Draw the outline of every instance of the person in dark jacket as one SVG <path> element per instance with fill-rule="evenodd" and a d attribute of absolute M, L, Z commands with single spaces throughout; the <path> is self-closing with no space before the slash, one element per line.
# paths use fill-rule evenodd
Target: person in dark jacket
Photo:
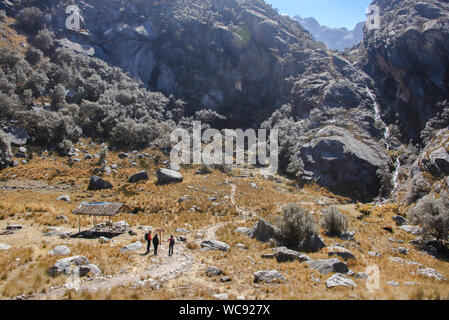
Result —
<path fill-rule="evenodd" d="M 152 242 L 153 240 L 154 251 L 154 255 L 157 255 L 157 251 L 159 244 L 159 239 L 157 234 L 156 234 L 153 239 Z"/>
<path fill-rule="evenodd" d="M 145 254 L 146 255 L 150 253 L 151 249 L 151 243 L 152 239 L 151 235 L 151 231 L 150 231 L 146 234 L 145 235 L 145 239 L 147 242 L 147 250 Z"/>
<path fill-rule="evenodd" d="M 173 236 L 172 234 L 168 240 L 169 244 L 169 250 L 168 255 L 171 256 L 173 255 L 173 251 L 175 242 L 175 240 Z"/>

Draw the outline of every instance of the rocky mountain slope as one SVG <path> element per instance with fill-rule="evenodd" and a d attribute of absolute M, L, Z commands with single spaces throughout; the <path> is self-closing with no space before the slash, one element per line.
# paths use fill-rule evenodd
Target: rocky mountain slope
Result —
<path fill-rule="evenodd" d="M 87 57 L 94 56 L 122 69 L 141 81 L 146 88 L 170 95 L 171 102 L 161 106 L 166 112 L 162 118 L 170 122 L 168 127 L 188 123 L 192 119 L 180 117 L 194 115 L 197 110 L 210 108 L 227 117 L 218 127 L 260 127 L 280 129 L 281 142 L 281 172 L 293 175 L 301 182 L 315 181 L 335 192 L 359 200 L 370 200 L 379 195 L 388 197 L 398 184 L 408 182 L 413 175 L 409 165 L 418 158 L 425 146 L 420 134 L 430 120 L 439 119 L 448 91 L 447 1 L 434 1 L 415 3 L 411 1 L 374 1 L 381 9 L 381 30 L 365 30 L 364 41 L 348 53 L 336 53 L 328 50 L 311 36 L 297 21 L 281 15 L 261 0 L 208 0 L 146 1 L 92 0 L 74 1 L 81 11 L 81 30 L 67 30 L 65 9 L 72 1 L 34 1 L 44 13 L 43 24 L 55 33 L 55 43 Z M 138 118 L 142 105 L 128 95 L 120 95 L 112 99 L 92 99 L 101 106 L 113 103 L 115 113 L 122 106 Z M 22 9 L 22 1 L 0 1 L 1 6 L 13 17 Z M 84 137 L 99 132 L 90 123 L 81 125 Z M 119 129 L 141 128 L 139 122 Z M 175 99 L 183 99 L 186 103 L 174 104 Z M 398 169 L 407 172 L 398 179 Z M 72 86 L 73 95 L 78 96 L 77 88 Z M 90 120 L 83 116 L 81 122 Z"/>
<path fill-rule="evenodd" d="M 349 49 L 361 42 L 363 38 L 363 30 L 366 23 L 362 22 L 358 23 L 353 30 L 349 30 L 345 27 L 341 28 L 332 28 L 325 26 L 321 25 L 317 20 L 311 17 L 307 18 L 303 18 L 298 15 L 292 17 L 297 21 L 308 31 L 313 35 L 316 40 L 325 43 L 327 47 L 334 50 L 338 50 L 342 51 L 346 49 Z"/>

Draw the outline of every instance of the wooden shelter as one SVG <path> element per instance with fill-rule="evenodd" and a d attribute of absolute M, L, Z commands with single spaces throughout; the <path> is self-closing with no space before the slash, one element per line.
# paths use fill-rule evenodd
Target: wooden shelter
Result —
<path fill-rule="evenodd" d="M 93 225 L 95 226 L 96 221 L 96 217 L 100 216 L 109 218 L 109 222 L 111 222 L 111 217 L 116 216 L 123 205 L 122 203 L 117 203 L 97 202 L 93 203 L 83 202 L 71 213 L 78 215 L 79 228 L 79 232 L 81 233 L 80 222 L 80 216 L 82 215 L 93 216 Z M 126 219 L 125 221 L 125 231 L 126 229 Z"/>

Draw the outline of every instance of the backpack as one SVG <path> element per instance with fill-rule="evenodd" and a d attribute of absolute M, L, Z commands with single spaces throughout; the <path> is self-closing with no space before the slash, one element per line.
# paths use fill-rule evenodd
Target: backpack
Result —
<path fill-rule="evenodd" d="M 175 239 L 174 238 L 170 238 L 169 241 L 171 242 L 169 242 L 172 247 L 175 243 Z"/>
<path fill-rule="evenodd" d="M 145 236 L 145 240 L 147 241 L 151 241 L 151 237 L 149 233 L 148 232 Z"/>

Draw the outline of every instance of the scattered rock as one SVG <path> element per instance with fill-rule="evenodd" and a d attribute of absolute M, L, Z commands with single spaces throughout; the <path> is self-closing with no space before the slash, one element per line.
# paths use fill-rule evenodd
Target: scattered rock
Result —
<path fill-rule="evenodd" d="M 8 250 L 13 247 L 11 246 L 6 244 L 0 243 L 0 250 Z"/>
<path fill-rule="evenodd" d="M 307 261 L 307 262 L 311 268 L 318 270 L 320 273 L 324 274 L 328 274 L 333 272 L 338 273 L 346 273 L 350 270 L 346 264 L 347 263 L 342 262 L 336 258 L 332 259 L 324 260 L 313 260 Z"/>
<path fill-rule="evenodd" d="M 69 247 L 65 246 L 58 246 L 49 251 L 50 256 L 51 255 L 69 255 L 71 253 L 71 249 Z"/>
<path fill-rule="evenodd" d="M 340 239 L 347 241 L 354 241 L 354 239 L 355 231 L 347 231 L 343 233 L 342 233 L 340 237 Z"/>
<path fill-rule="evenodd" d="M 86 276 L 90 274 L 91 275 L 98 276 L 102 274 L 102 273 L 101 269 L 97 266 L 93 264 L 89 264 L 85 265 L 79 266 L 79 276 L 81 277 Z"/>
<path fill-rule="evenodd" d="M 204 240 L 206 241 L 202 241 L 201 246 L 204 250 L 215 250 L 228 251 L 230 247 L 229 246 L 229 245 L 223 242 L 216 240 Z"/>
<path fill-rule="evenodd" d="M 268 283 L 272 283 L 281 282 L 287 280 L 276 270 L 272 270 L 270 271 L 258 271 L 254 273 L 254 278 L 255 276 L 254 282 L 257 283 L 263 282 Z"/>
<path fill-rule="evenodd" d="M 388 284 L 394 287 L 398 287 L 399 286 L 399 282 L 397 282 L 392 280 L 386 283 L 388 283 Z"/>
<path fill-rule="evenodd" d="M 206 269 L 205 274 L 209 277 L 211 277 L 221 275 L 223 274 L 223 271 L 219 268 L 211 266 L 210 266 Z"/>
<path fill-rule="evenodd" d="M 393 215 L 393 219 L 399 227 L 400 226 L 407 224 L 409 221 L 403 217 L 398 215 L 394 216 Z"/>
<path fill-rule="evenodd" d="M 178 233 L 187 234 L 191 232 L 187 229 L 185 228 L 177 228 L 176 230 L 175 228 L 175 233 Z"/>
<path fill-rule="evenodd" d="M 60 196 L 56 199 L 59 201 L 71 202 L 70 201 L 70 196 L 68 195 L 63 195 L 61 196 Z"/>
<path fill-rule="evenodd" d="M 64 215 L 59 215 L 55 217 L 57 218 L 55 219 L 60 220 L 64 220 L 64 222 L 68 223 L 69 221 L 68 217 L 67 217 Z"/>
<path fill-rule="evenodd" d="M 268 242 L 271 238 L 278 239 L 280 238 L 280 230 L 278 227 L 271 224 L 265 220 L 264 219 L 260 219 L 253 227 L 249 234 L 250 238 L 256 239 L 263 242 Z"/>
<path fill-rule="evenodd" d="M 358 279 L 368 279 L 369 275 L 365 272 L 359 272 L 357 273 L 356 273 L 355 277 Z"/>
<path fill-rule="evenodd" d="M 440 273 L 434 269 L 430 268 L 421 268 L 423 269 L 418 269 L 418 274 L 422 275 L 426 277 L 433 278 L 439 281 L 446 281 L 446 278 Z"/>
<path fill-rule="evenodd" d="M 400 229 L 408 233 L 414 234 L 415 235 L 419 234 L 421 230 L 419 226 L 409 225 L 404 225 L 400 227 Z"/>
<path fill-rule="evenodd" d="M 345 248 L 337 246 L 333 247 L 330 247 L 329 250 L 328 255 L 331 256 L 335 255 L 340 257 L 344 259 L 345 260 L 351 259 L 355 259 L 355 257 L 352 252 Z"/>
<path fill-rule="evenodd" d="M 88 260 L 85 256 L 77 255 L 79 256 L 75 256 L 66 258 L 59 260 L 49 269 L 49 273 L 51 276 L 55 276 L 62 273 L 69 274 L 72 272 L 72 267 L 75 266 L 79 266 L 88 264 Z"/>
<path fill-rule="evenodd" d="M 326 247 L 326 245 L 319 235 L 315 234 L 302 241 L 300 245 L 301 251 L 308 252 L 316 252 L 320 250 L 325 247 Z"/>
<path fill-rule="evenodd" d="M 131 226 L 126 222 L 127 221 L 122 220 L 121 221 L 114 223 L 113 227 L 116 228 L 127 228 Z"/>
<path fill-rule="evenodd" d="M 122 152 L 118 154 L 118 157 L 121 159 L 129 158 L 129 154 L 127 153 Z"/>
<path fill-rule="evenodd" d="M 99 238 L 99 242 L 103 244 L 106 243 L 110 243 L 111 239 L 110 239 L 106 237 L 102 236 Z"/>
<path fill-rule="evenodd" d="M 186 242 L 187 241 L 187 237 L 180 235 L 182 236 L 178 236 L 177 239 L 176 237 L 177 241 L 182 242 Z"/>
<path fill-rule="evenodd" d="M 279 262 L 294 261 L 296 260 L 300 262 L 309 261 L 310 259 L 311 258 L 298 252 L 293 250 L 288 249 L 285 247 L 280 247 L 275 249 L 275 257 L 278 263 Z"/>
<path fill-rule="evenodd" d="M 229 298 L 228 294 L 224 293 L 220 293 L 222 294 L 216 294 L 215 293 L 214 298 L 220 300 L 224 300 L 229 299 Z"/>
<path fill-rule="evenodd" d="M 183 181 L 183 176 L 178 172 L 173 170 L 161 168 L 159 169 L 158 169 L 156 173 L 157 179 L 157 183 L 161 185 L 175 183 L 179 183 Z"/>
<path fill-rule="evenodd" d="M 146 170 L 137 173 L 131 176 L 128 181 L 130 182 L 128 183 L 137 183 L 141 181 L 144 181 L 149 180 L 148 174 Z"/>
<path fill-rule="evenodd" d="M 107 189 L 112 189 L 112 184 L 109 182 L 97 176 L 92 176 L 89 183 L 88 190 L 93 190 L 91 191 Z"/>
<path fill-rule="evenodd" d="M 407 249 L 403 247 L 399 247 L 398 250 L 399 253 L 405 255 L 409 254 L 408 253 L 408 249 Z"/>
<path fill-rule="evenodd" d="M 121 251 L 124 252 L 131 252 L 138 251 L 143 249 L 143 245 L 142 242 L 138 241 L 135 242 L 123 247 Z"/>
<path fill-rule="evenodd" d="M 245 244 L 239 243 L 235 245 L 237 246 L 235 247 L 242 249 L 247 249 L 247 246 Z"/>
<path fill-rule="evenodd" d="M 257 184 L 256 183 L 252 183 L 250 184 L 251 188 L 256 189 L 257 189 Z"/>
<path fill-rule="evenodd" d="M 227 276 L 225 276 L 221 278 L 220 281 L 224 283 L 226 282 L 230 282 L 231 280 L 231 278 Z"/>
<path fill-rule="evenodd" d="M 131 230 L 129 230 L 128 233 L 130 236 L 137 236 L 137 233 L 135 231 Z"/>
<path fill-rule="evenodd" d="M 235 233 L 239 233 L 248 235 L 249 234 L 251 230 L 249 228 L 243 227 L 239 227 L 234 230 Z"/>
<path fill-rule="evenodd" d="M 353 280 L 349 279 L 340 273 L 337 273 L 333 275 L 326 280 L 326 284 L 327 288 L 340 287 L 338 286 L 353 287 L 357 287 L 357 286 Z"/>
<path fill-rule="evenodd" d="M 17 230 L 22 229 L 22 226 L 20 225 L 7 225 L 6 228 L 6 230 Z"/>
<path fill-rule="evenodd" d="M 368 254 L 369 256 L 374 257 L 381 257 L 381 254 L 375 251 L 369 251 Z"/>

